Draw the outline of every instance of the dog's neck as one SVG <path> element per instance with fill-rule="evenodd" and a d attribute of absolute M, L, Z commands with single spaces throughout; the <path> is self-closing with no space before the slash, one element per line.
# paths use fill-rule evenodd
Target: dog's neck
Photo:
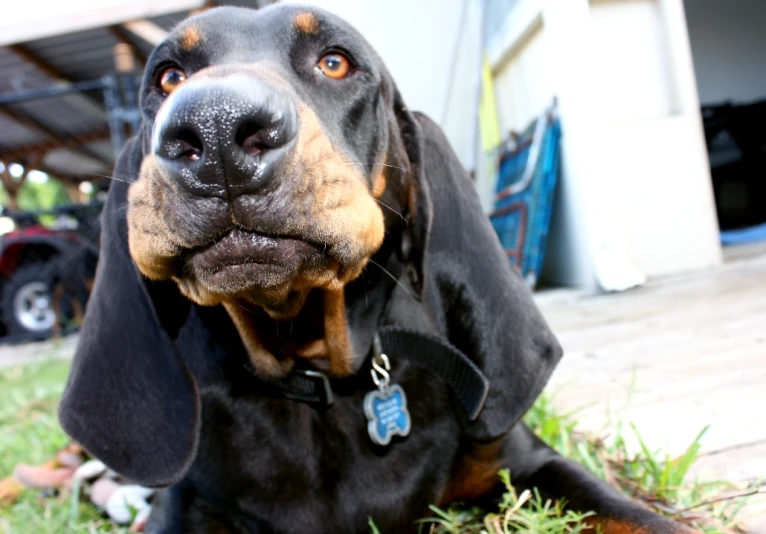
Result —
<path fill-rule="evenodd" d="M 368 263 L 363 275 L 348 283 L 339 290 L 320 288 L 310 290 L 299 310 L 288 318 L 280 318 L 258 306 L 236 302 L 222 303 L 238 331 L 255 373 L 264 378 L 283 378 L 293 369 L 295 362 L 301 359 L 333 378 L 340 378 L 355 373 L 364 362 L 372 342 L 372 336 L 380 325 L 392 292 L 406 271 L 401 257 L 399 240 L 393 231 L 390 238 Z M 355 303 L 351 309 L 346 307 L 347 302 Z"/>
<path fill-rule="evenodd" d="M 256 372 L 265 378 L 281 378 L 290 372 L 298 358 L 310 360 L 314 366 L 334 377 L 343 377 L 354 373 L 354 358 L 349 340 L 343 290 L 314 289 L 308 295 L 304 304 L 296 315 L 289 319 L 274 319 L 261 308 L 250 309 L 246 305 L 230 302 L 224 304 L 240 335 Z"/>

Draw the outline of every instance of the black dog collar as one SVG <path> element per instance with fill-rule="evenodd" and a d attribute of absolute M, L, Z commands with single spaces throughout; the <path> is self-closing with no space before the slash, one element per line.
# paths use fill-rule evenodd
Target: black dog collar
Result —
<path fill-rule="evenodd" d="M 489 389 L 489 382 L 478 367 L 461 351 L 452 345 L 434 336 L 394 326 L 386 326 L 379 330 L 378 335 L 384 352 L 393 358 L 403 358 L 428 370 L 448 385 L 460 403 L 470 421 L 474 421 L 480 413 L 486 400 Z"/>
<path fill-rule="evenodd" d="M 330 380 L 327 375 L 319 371 L 311 369 L 296 368 L 284 379 L 278 384 L 284 396 L 289 399 L 325 407 L 332 405 L 334 401 Z"/>
<path fill-rule="evenodd" d="M 333 404 L 334 398 L 330 380 L 327 375 L 317 370 L 305 368 L 299 364 L 283 379 L 276 381 L 262 379 L 249 362 L 244 365 L 245 369 L 266 386 L 274 389 L 288 399 L 315 405 L 319 407 L 327 407 Z"/>
<path fill-rule="evenodd" d="M 470 421 L 476 420 L 483 407 L 489 390 L 489 382 L 476 365 L 461 351 L 452 345 L 436 337 L 394 326 L 387 326 L 380 329 L 377 335 L 381 345 L 380 349 L 394 359 L 403 358 L 430 371 L 449 386 Z M 285 398 L 328 408 L 333 402 L 333 394 L 330 380 L 326 374 L 316 370 L 296 367 L 287 377 L 274 384 Z"/>

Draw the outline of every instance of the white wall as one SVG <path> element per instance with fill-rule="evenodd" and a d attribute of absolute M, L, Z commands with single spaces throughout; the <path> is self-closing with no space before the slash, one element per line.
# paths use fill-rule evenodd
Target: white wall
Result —
<path fill-rule="evenodd" d="M 766 0 L 684 0 L 700 100 L 704 104 L 717 103 L 728 99 L 742 103 L 766 97 Z"/>
<path fill-rule="evenodd" d="M 688 40 L 681 0 L 520 0 L 509 16 L 508 27 L 513 27 L 512 19 L 527 20 L 527 28 L 516 31 L 522 38 L 513 43 L 492 43 L 499 114 L 503 129 L 518 128 L 529 120 L 531 110 L 552 93 L 558 95 L 563 131 L 563 173 L 549 245 L 553 268 L 547 271 L 554 282 L 589 287 L 594 279 L 607 290 L 638 284 L 645 277 L 693 270 L 718 264 L 722 259 Z M 537 10 L 540 22 L 532 15 Z"/>
<path fill-rule="evenodd" d="M 593 80 L 593 90 L 598 101 L 597 111 L 604 122 L 612 124 L 626 121 L 657 118 L 676 112 L 672 87 L 667 45 L 660 6 L 657 0 L 591 0 L 590 5 L 593 53 L 597 79 Z"/>
<path fill-rule="evenodd" d="M 685 95 L 676 83 L 683 76 L 690 78 L 688 48 L 683 39 L 684 28 L 680 20 L 673 24 L 673 7 L 680 8 L 680 0 L 591 0 L 595 74 L 594 89 L 602 126 L 596 137 L 602 152 L 600 173 L 602 202 L 614 202 L 621 208 L 613 213 L 619 220 L 629 260 L 647 277 L 707 267 L 720 262 L 720 248 L 706 153 L 703 142 L 697 102 L 693 94 Z M 684 50 L 671 51 L 671 40 L 675 32 L 673 45 Z"/>
<path fill-rule="evenodd" d="M 498 118 L 503 134 L 512 131 L 521 131 L 544 110 L 551 105 L 555 92 L 551 69 L 539 67 L 551 64 L 543 27 L 541 23 L 535 23 L 529 35 L 521 42 L 516 50 L 506 58 L 504 62 L 495 69 L 495 91 L 499 97 L 496 101 Z"/>
<path fill-rule="evenodd" d="M 451 72 L 447 82 L 447 97 L 442 118 L 437 119 L 465 168 L 475 171 L 478 165 L 476 146 L 480 142 L 478 127 L 478 106 L 481 83 L 480 76 L 483 54 L 482 32 L 483 16 L 482 0 L 465 0 L 459 38 L 456 42 L 455 62 L 451 67 Z"/>

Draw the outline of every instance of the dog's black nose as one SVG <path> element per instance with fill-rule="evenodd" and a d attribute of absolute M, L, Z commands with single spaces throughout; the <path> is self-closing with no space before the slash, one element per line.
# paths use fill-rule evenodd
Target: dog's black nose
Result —
<path fill-rule="evenodd" d="M 161 109 L 156 119 L 153 140 L 153 151 L 161 171 L 191 193 L 202 196 L 214 196 L 231 199 L 246 193 L 254 193 L 262 189 L 271 181 L 276 169 L 287 153 L 297 133 L 297 112 L 293 103 L 275 89 L 259 79 L 242 75 L 188 82 L 177 89 Z"/>

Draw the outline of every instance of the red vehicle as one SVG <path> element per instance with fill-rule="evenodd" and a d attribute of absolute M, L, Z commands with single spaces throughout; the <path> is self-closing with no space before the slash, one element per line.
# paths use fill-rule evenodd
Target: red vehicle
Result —
<path fill-rule="evenodd" d="M 45 212 L 4 213 L 14 221 L 16 228 L 0 238 L 0 326 L 7 338 L 17 340 L 48 338 L 54 331 L 60 331 L 69 326 L 74 315 L 85 306 L 98 255 L 98 217 L 101 208 L 100 204 L 64 206 Z M 65 228 L 47 227 L 40 222 L 41 215 L 53 215 L 69 222 Z"/>

